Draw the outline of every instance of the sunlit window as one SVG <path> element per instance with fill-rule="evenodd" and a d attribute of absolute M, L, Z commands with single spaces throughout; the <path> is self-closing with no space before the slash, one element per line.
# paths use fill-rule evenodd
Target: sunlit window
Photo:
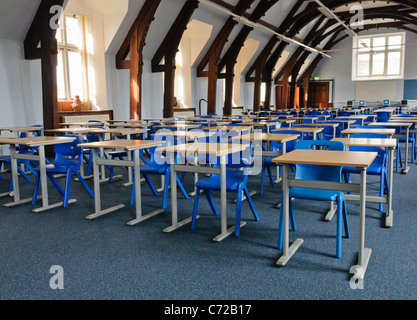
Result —
<path fill-rule="evenodd" d="M 384 34 L 369 36 L 358 37 L 354 39 L 353 62 L 353 80 L 370 80 L 399 79 L 403 78 L 404 70 L 404 57 L 405 33 L 394 33 L 392 34 Z"/>
<path fill-rule="evenodd" d="M 58 98 L 61 100 L 71 100 L 80 95 L 80 100 L 88 100 L 87 63 L 85 43 L 86 43 L 85 30 L 85 16 L 70 14 L 64 14 L 60 22 L 60 27 L 57 31 L 58 51 L 59 49 L 58 58 L 57 76 L 58 88 Z"/>

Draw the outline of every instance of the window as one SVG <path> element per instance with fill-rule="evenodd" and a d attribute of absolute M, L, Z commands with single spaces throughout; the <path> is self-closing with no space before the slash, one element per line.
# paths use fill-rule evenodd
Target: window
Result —
<path fill-rule="evenodd" d="M 80 95 L 80 100 L 88 100 L 89 94 L 88 89 L 87 61 L 85 27 L 86 17 L 80 15 L 68 14 L 64 14 L 60 22 L 60 27 L 57 31 L 58 51 L 57 81 L 58 83 L 58 98 L 61 100 L 71 100 Z"/>
<path fill-rule="evenodd" d="M 389 34 L 382 34 L 370 36 L 366 36 L 354 38 L 353 43 L 353 61 L 352 80 L 356 81 L 361 80 L 376 80 L 399 79 L 403 78 L 404 74 L 404 55 L 405 33 L 393 33 Z"/>

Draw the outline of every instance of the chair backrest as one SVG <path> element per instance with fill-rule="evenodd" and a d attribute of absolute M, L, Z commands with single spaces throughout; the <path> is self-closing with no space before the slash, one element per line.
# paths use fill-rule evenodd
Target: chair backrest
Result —
<path fill-rule="evenodd" d="M 390 112 L 386 112 L 382 111 L 384 112 L 378 112 L 377 115 L 377 122 L 388 122 L 390 120 L 391 114 Z"/>
<path fill-rule="evenodd" d="M 104 127 L 104 123 L 102 121 L 94 120 L 89 120 L 88 123 L 97 123 L 97 125 L 91 126 L 88 127 L 92 128 L 102 128 Z"/>
<path fill-rule="evenodd" d="M 324 166 L 316 165 L 296 164 L 296 179 L 305 180 L 315 180 L 337 182 L 342 182 L 342 166 Z M 311 141 L 307 140 L 305 141 L 301 141 L 296 144 L 295 149 L 307 150 L 311 150 L 315 148 L 320 147 L 323 149 L 335 151 L 345 151 L 346 147 L 344 143 L 338 141 L 318 140 L 313 140 Z"/>
<path fill-rule="evenodd" d="M 81 166 L 82 158 L 83 148 L 77 145 L 84 143 L 84 137 L 80 136 L 71 135 L 67 135 L 66 137 L 76 138 L 72 142 L 60 144 L 56 144 L 54 147 L 55 159 L 54 163 L 58 165 L 65 166 L 73 166 L 76 170 Z"/>
<path fill-rule="evenodd" d="M 33 125 L 30 127 L 39 128 L 39 130 L 35 130 L 31 132 L 35 132 L 37 136 L 44 136 L 44 126 L 42 125 Z"/>
<path fill-rule="evenodd" d="M 19 145 L 18 149 L 18 153 L 21 154 L 26 154 L 31 152 L 32 150 L 32 148 L 25 145 Z M 36 137 L 37 135 L 37 133 L 35 132 L 24 132 L 20 133 L 19 137 L 23 139 L 26 138 L 32 137 Z"/>
<path fill-rule="evenodd" d="M 376 152 L 378 153 L 378 157 L 382 157 L 385 160 L 387 160 L 388 154 L 388 148 L 381 147 L 365 146 L 355 146 L 353 147 L 349 147 L 350 151 L 367 152 Z M 388 135 L 384 134 L 376 133 L 359 133 L 357 134 L 353 134 L 349 137 L 354 138 L 364 138 L 373 139 L 371 138 L 380 139 L 388 139 Z"/>
<path fill-rule="evenodd" d="M 280 131 L 274 132 L 274 134 L 296 134 L 300 136 L 295 140 L 286 142 L 286 151 L 289 152 L 294 150 L 295 148 L 295 146 L 298 142 L 303 140 L 303 133 L 299 131 L 295 130 L 284 130 Z M 281 147 L 282 144 L 278 142 L 274 141 L 271 141 L 270 145 L 271 151 L 275 151 L 274 152 L 278 151 Z"/>
<path fill-rule="evenodd" d="M 340 117 L 350 116 L 350 113 L 346 111 L 339 111 L 338 114 L 339 118 Z"/>

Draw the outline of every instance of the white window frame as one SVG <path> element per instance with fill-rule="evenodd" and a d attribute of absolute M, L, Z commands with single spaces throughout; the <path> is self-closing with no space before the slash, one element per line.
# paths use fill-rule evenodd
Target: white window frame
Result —
<path fill-rule="evenodd" d="M 79 14 L 71 13 L 64 13 L 59 23 L 62 30 L 61 35 L 62 43 L 58 43 L 58 51 L 63 53 L 63 68 L 64 78 L 65 98 L 59 99 L 62 101 L 69 101 L 73 99 L 71 92 L 70 76 L 69 69 L 69 61 L 68 52 L 74 51 L 79 52 L 82 57 L 83 83 L 83 100 L 89 100 L 88 79 L 88 64 L 86 56 L 85 40 L 86 30 L 87 32 L 85 22 L 87 17 Z M 65 17 L 69 17 L 76 17 L 79 21 L 82 27 L 83 39 L 81 47 L 78 47 L 67 43 L 66 24 Z"/>
<path fill-rule="evenodd" d="M 389 80 L 404 79 L 405 50 L 406 32 L 399 32 L 397 33 L 375 34 L 374 35 L 360 36 L 353 39 L 352 69 L 352 81 L 358 81 L 381 80 Z M 372 71 L 373 67 L 372 63 L 373 59 L 373 53 L 370 54 L 370 65 L 369 67 L 370 71 L 368 76 L 358 76 L 358 55 L 365 53 L 358 50 L 360 48 L 364 48 L 361 44 L 361 40 L 366 39 L 371 39 L 371 46 L 372 48 L 373 38 L 380 38 L 385 36 L 386 40 L 386 45 L 385 49 L 380 51 L 375 51 L 378 53 L 385 53 L 385 62 L 384 71 L 385 75 L 381 76 L 382 75 L 374 76 L 372 75 Z M 388 52 L 401 52 L 400 65 L 400 75 L 387 75 L 386 73 L 388 69 Z M 402 40 L 401 49 L 388 49 L 388 38 L 392 36 L 401 36 Z"/>

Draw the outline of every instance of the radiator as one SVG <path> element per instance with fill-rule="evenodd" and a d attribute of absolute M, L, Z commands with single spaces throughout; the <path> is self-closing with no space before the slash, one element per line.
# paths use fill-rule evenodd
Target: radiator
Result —
<path fill-rule="evenodd" d="M 80 116 L 64 116 L 63 119 L 63 123 L 82 123 L 87 122 L 91 120 L 102 121 L 104 122 L 110 120 L 110 116 L 108 115 L 84 115 Z"/>

